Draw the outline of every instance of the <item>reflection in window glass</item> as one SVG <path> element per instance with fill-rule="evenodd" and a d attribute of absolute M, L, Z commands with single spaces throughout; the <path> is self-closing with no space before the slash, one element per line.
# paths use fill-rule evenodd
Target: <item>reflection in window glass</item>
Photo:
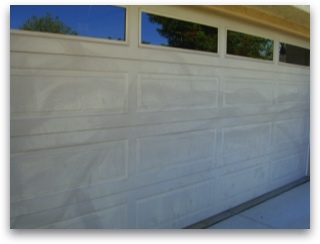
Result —
<path fill-rule="evenodd" d="M 308 49 L 303 48 L 280 42 L 279 45 L 279 61 L 282 62 L 286 63 L 295 64 L 301 65 L 310 66 L 310 50 Z"/>
<path fill-rule="evenodd" d="M 238 32 L 227 30 L 227 54 L 229 54 L 247 57 L 260 59 L 267 60 L 273 60 L 273 41 L 265 38 L 259 37 Z"/>
<path fill-rule="evenodd" d="M 10 29 L 21 29 L 25 30 L 47 32 L 63 34 L 75 35 L 93 37 L 125 41 L 125 24 L 126 12 L 125 8 L 115 6 L 81 5 L 10 5 Z"/>
<path fill-rule="evenodd" d="M 189 22 L 174 19 L 152 14 L 142 12 L 141 25 L 141 31 L 142 29 L 141 38 L 141 44 L 148 44 L 166 46 L 187 49 L 211 52 L 217 53 L 218 33 L 217 28 L 212 27 Z"/>

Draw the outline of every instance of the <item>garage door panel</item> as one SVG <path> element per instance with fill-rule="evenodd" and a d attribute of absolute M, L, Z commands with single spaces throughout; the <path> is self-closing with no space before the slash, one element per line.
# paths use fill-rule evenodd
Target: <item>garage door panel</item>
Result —
<path fill-rule="evenodd" d="M 125 113 L 128 109 L 128 81 L 127 74 L 94 73 L 90 74 L 86 73 L 38 71 L 16 71 L 11 73 L 11 117 L 22 115 L 39 114 L 54 115 L 73 114 L 71 113 L 81 114 L 92 111 L 97 111 L 101 113 Z"/>
<path fill-rule="evenodd" d="M 277 102 L 280 104 L 309 103 L 310 101 L 309 96 L 310 98 L 310 90 L 309 81 L 303 82 L 289 82 L 281 81 L 278 83 L 277 92 L 278 93 Z"/>
<path fill-rule="evenodd" d="M 40 213 L 54 215 L 55 211 L 59 211 L 57 213 L 73 211 L 75 210 L 80 214 L 85 214 L 91 212 L 93 207 L 87 208 L 87 206 L 95 206 L 96 210 L 112 207 L 125 202 L 128 202 L 128 195 L 126 193 L 134 190 L 136 186 L 135 182 L 129 177 L 121 179 L 106 180 L 96 184 L 83 185 L 82 187 L 71 187 L 58 191 L 42 192 L 41 194 L 31 195 L 31 194 L 20 197 L 11 197 L 10 201 L 11 207 L 11 218 L 19 218 L 22 216 L 31 216 L 35 213 L 37 217 Z M 68 218 L 68 215 L 62 217 Z"/>
<path fill-rule="evenodd" d="M 223 102 L 224 107 L 231 107 L 229 106 L 236 107 L 245 106 L 272 105 L 273 99 L 273 82 L 268 80 L 262 80 L 249 78 L 245 79 L 241 78 L 242 79 L 232 78 L 226 78 L 225 81 L 224 100 L 224 104 Z"/>
<path fill-rule="evenodd" d="M 259 124 L 247 125 L 225 128 L 223 130 L 223 153 L 227 153 L 246 150 L 251 149 L 255 147 L 267 146 L 270 144 L 271 128 L 271 123 L 267 123 L 263 124 Z"/>
<path fill-rule="evenodd" d="M 191 161 L 178 164 L 171 166 L 156 169 L 156 170 L 144 172 L 142 173 L 138 171 L 139 178 L 136 182 L 136 187 L 142 187 L 146 186 L 150 184 L 160 184 L 165 181 L 176 179 L 180 179 L 184 177 L 191 177 L 195 175 L 199 174 L 203 172 L 212 172 L 216 167 L 216 162 L 212 159 L 198 159 L 200 160 Z"/>
<path fill-rule="evenodd" d="M 218 91 L 218 79 L 213 77 L 187 76 L 152 75 L 140 74 L 138 80 L 138 111 L 152 111 L 175 110 L 186 109 L 213 108 L 217 107 Z"/>
<path fill-rule="evenodd" d="M 122 141 L 111 142 L 95 145 L 51 150 L 47 151 L 32 152 L 25 154 L 19 154 L 11 156 L 11 175 L 10 179 L 11 183 L 11 198 L 31 196 L 48 192 L 52 192 L 86 186 L 93 184 L 100 183 L 107 180 L 112 180 L 121 179 L 127 177 L 127 140 Z M 71 176 L 69 171 L 73 171 Z"/>
<path fill-rule="evenodd" d="M 209 169 L 201 172 L 194 172 L 188 175 L 180 177 L 178 174 L 172 179 L 163 181 L 153 185 L 147 185 L 139 189 L 136 193 L 136 228 L 166 228 L 165 226 L 171 226 L 167 228 L 179 228 L 182 225 L 186 225 L 183 219 L 187 218 L 200 210 L 199 206 L 205 206 L 204 209 L 212 207 L 215 180 L 214 179 L 214 171 Z M 151 212 L 155 205 L 160 206 L 161 209 L 165 208 L 165 213 L 161 213 L 154 209 L 152 213 Z M 206 196 L 198 197 L 200 193 L 207 192 Z M 174 227 L 174 224 L 180 223 Z M 141 177 L 145 177 L 148 175 L 144 175 Z"/>
<path fill-rule="evenodd" d="M 304 174 L 306 169 L 305 166 L 305 160 L 307 156 L 306 155 L 305 151 L 298 154 L 288 156 L 281 158 L 275 159 L 273 163 L 272 164 L 272 180 L 276 181 L 278 180 L 282 180 L 287 177 L 289 177 L 296 174 Z"/>
<path fill-rule="evenodd" d="M 228 198 L 231 198 L 258 187 L 267 183 L 269 172 L 269 164 L 265 162 L 258 166 L 247 169 L 237 172 L 233 172 L 228 174 L 221 177 L 221 190 L 220 197 L 222 201 Z"/>
<path fill-rule="evenodd" d="M 83 199 L 86 197 L 90 197 L 83 191 L 79 194 L 71 195 L 60 205 L 55 208 L 41 209 L 36 209 L 37 211 L 26 213 L 21 210 L 20 216 L 12 214 L 11 227 L 16 228 L 48 228 L 58 222 L 57 226 L 64 226 L 78 224 L 82 222 L 81 219 L 87 216 L 96 216 L 102 213 L 108 213 L 109 216 L 115 214 L 120 218 L 118 219 L 113 215 L 115 222 L 121 221 L 124 227 L 127 221 L 127 211 L 128 205 L 127 200 L 128 198 L 125 194 L 124 196 L 116 195 L 111 198 L 109 197 L 105 197 L 94 199 L 89 199 L 91 198 Z M 99 222 L 95 227 L 102 228 L 108 228 L 106 224 Z M 77 199 L 77 205 L 71 202 L 72 197 L 73 198 Z M 79 198 L 80 194 L 83 198 L 82 200 Z M 37 201 L 41 201 L 41 198 L 38 198 Z M 23 205 L 27 207 L 27 204 Z"/>
<path fill-rule="evenodd" d="M 233 164 L 221 171 L 220 176 L 216 179 L 216 183 L 217 189 L 215 196 L 216 202 L 220 202 L 216 207 L 216 211 L 221 212 L 230 209 L 251 199 L 253 199 L 269 191 L 270 191 L 269 183 L 271 174 L 270 167 L 270 157 L 262 157 L 258 158 Z"/>
<path fill-rule="evenodd" d="M 307 118 L 301 118 L 292 120 L 277 121 L 275 124 L 275 132 L 274 141 L 275 145 L 295 141 L 303 141 L 308 138 L 309 131 L 308 126 L 309 123 Z"/>
<path fill-rule="evenodd" d="M 222 129 L 221 139 L 218 143 L 219 145 L 219 149 L 217 157 L 218 164 L 222 166 L 238 163 L 243 161 L 261 157 L 268 155 L 271 151 L 271 140 L 272 130 L 271 123 L 263 123 L 251 124 L 245 123 L 247 124 L 230 127 L 226 127 Z"/>
<path fill-rule="evenodd" d="M 202 208 L 210 206 L 213 202 L 213 197 L 214 181 L 210 179 L 209 181 L 203 182 L 185 187 L 183 188 L 143 199 L 138 199 L 137 204 L 137 228 L 155 228 L 163 222 L 176 219 L 185 216 Z M 203 195 L 204 191 L 208 194 Z"/>
<path fill-rule="evenodd" d="M 141 138 L 138 139 L 137 150 L 138 160 L 138 171 L 142 173 L 168 167 L 190 161 L 196 161 L 202 159 L 213 158 L 215 149 L 215 130 L 209 130 L 207 131 L 203 131 L 191 132 L 159 136 L 155 137 Z"/>

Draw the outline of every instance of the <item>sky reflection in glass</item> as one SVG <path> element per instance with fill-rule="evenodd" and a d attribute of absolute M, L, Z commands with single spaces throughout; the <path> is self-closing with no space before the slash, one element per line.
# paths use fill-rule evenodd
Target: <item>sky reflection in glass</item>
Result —
<path fill-rule="evenodd" d="M 48 13 L 50 13 L 52 17 L 58 16 L 60 21 L 61 21 L 66 25 L 70 26 L 72 30 L 76 30 L 79 36 L 83 36 L 121 40 L 125 40 L 125 25 L 126 11 L 124 7 L 101 5 L 11 5 L 10 10 L 10 29 L 19 29 L 27 19 L 34 15 L 40 17 L 44 16 Z"/>

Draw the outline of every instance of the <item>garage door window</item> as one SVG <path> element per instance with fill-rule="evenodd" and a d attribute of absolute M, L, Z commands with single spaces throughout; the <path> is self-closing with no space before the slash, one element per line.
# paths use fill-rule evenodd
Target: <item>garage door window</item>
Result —
<path fill-rule="evenodd" d="M 47 32 L 61 34 L 73 35 L 91 37 L 120 41 L 125 41 L 126 37 L 126 9 L 122 7 L 105 5 L 101 6 L 97 5 L 11 5 L 10 10 L 10 28 L 31 31 Z"/>
<path fill-rule="evenodd" d="M 141 15 L 141 44 L 150 45 L 154 45 L 177 48 L 217 53 L 218 39 L 218 29 L 214 27 L 209 26 L 180 20 L 166 17 L 158 15 L 142 12 Z"/>
<path fill-rule="evenodd" d="M 284 63 L 295 64 L 299 65 L 310 66 L 310 50 L 305 48 L 303 48 L 285 43 L 280 41 L 279 46 L 279 61 Z"/>
<path fill-rule="evenodd" d="M 272 40 L 264 38 L 239 32 L 228 30 L 227 33 L 227 54 L 235 55 L 239 56 L 259 59 L 266 60 L 273 60 L 273 49 L 274 43 Z"/>

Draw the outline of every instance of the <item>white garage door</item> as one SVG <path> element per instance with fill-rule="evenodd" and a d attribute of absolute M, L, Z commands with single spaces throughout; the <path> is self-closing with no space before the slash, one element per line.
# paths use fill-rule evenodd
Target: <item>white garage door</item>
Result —
<path fill-rule="evenodd" d="M 282 43 L 288 48 L 297 46 L 309 48 L 309 41 L 271 30 L 222 17 L 190 8 L 168 7 L 147 7 L 131 6 L 126 8 L 126 41 L 118 41 L 11 30 L 11 168 L 11 228 L 183 228 L 298 179 L 306 175 L 309 137 L 309 89 L 310 71 L 308 66 L 279 62 L 278 46 Z M 155 45 L 143 42 L 141 26 L 143 13 L 151 13 L 216 27 L 218 44 L 211 53 Z M 255 59 L 227 53 L 227 35 L 238 32 L 273 40 L 272 60 Z"/>

